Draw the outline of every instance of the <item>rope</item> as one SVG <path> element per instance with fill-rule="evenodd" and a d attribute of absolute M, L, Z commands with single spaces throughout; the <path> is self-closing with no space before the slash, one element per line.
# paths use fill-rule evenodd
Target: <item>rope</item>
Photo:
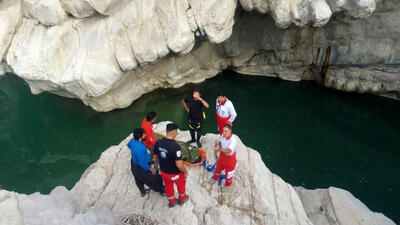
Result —
<path fill-rule="evenodd" d="M 128 215 L 120 217 L 118 225 L 159 225 L 160 223 L 152 217 L 146 214 L 130 214 L 132 215 Z"/>
<path fill-rule="evenodd" d="M 207 159 L 206 158 L 203 162 L 203 164 L 202 164 L 206 170 L 207 171 L 213 173 L 214 173 L 215 167 L 216 167 L 216 163 L 215 163 L 211 165 L 207 165 L 206 163 Z M 218 186 L 221 186 L 223 178 L 224 179 L 225 179 L 225 175 L 223 174 L 221 174 L 219 179 L 218 182 Z M 211 178 L 212 179 L 214 178 L 214 174 Z"/>

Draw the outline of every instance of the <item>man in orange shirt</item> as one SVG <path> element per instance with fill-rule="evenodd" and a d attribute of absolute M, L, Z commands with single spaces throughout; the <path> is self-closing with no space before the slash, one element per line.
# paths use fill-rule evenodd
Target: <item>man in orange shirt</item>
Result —
<path fill-rule="evenodd" d="M 146 141 L 145 139 L 144 144 L 146 147 L 150 152 L 150 156 L 153 156 L 154 150 L 154 146 L 156 142 L 155 134 L 153 130 L 153 124 L 156 120 L 157 118 L 157 114 L 153 111 L 151 111 L 147 113 L 146 117 L 142 122 L 141 126 L 146 136 Z M 156 169 L 158 169 L 158 165 L 155 165 Z M 151 163 L 153 162 L 153 158 L 151 158 Z"/>

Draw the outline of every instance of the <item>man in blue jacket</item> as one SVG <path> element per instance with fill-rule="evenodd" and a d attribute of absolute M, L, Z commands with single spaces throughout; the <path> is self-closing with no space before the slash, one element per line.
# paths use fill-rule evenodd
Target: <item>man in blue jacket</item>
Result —
<path fill-rule="evenodd" d="M 154 163 L 151 159 L 149 154 L 144 144 L 146 137 L 143 128 L 138 128 L 133 131 L 133 137 L 127 145 L 131 151 L 131 168 L 135 181 L 135 182 L 141 193 L 141 196 L 144 197 L 150 190 L 144 188 L 144 183 L 153 190 L 160 193 L 160 194 L 164 194 L 164 188 L 161 176 L 157 172 L 154 167 Z"/>

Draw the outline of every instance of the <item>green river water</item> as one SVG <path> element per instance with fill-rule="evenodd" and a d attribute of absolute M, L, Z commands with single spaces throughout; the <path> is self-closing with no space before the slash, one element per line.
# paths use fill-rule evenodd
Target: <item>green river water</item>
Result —
<path fill-rule="evenodd" d="M 159 90 L 145 95 L 133 103 L 129 108 L 105 113 L 97 113 L 77 100 L 64 98 L 47 93 L 32 95 L 24 81 L 11 74 L 0 77 L 0 183 L 5 189 L 25 193 L 37 192 L 48 193 L 54 186 L 61 185 L 71 188 L 88 166 L 97 160 L 101 153 L 110 146 L 118 144 L 129 135 L 133 128 L 138 127 L 148 110 L 154 110 L 159 114 L 158 121 L 169 120 L 178 123 L 182 129 L 186 129 L 186 115 L 180 101 L 186 96 L 190 95 L 193 88 L 198 88 L 211 107 L 206 112 L 208 116 L 205 125 L 205 132 L 216 132 L 216 122 L 214 114 L 216 90 L 223 88 L 234 104 L 238 113 L 237 119 L 234 124 L 234 132 L 239 135 L 245 144 L 259 151 L 268 168 L 291 184 L 308 188 L 323 188 L 334 186 L 346 189 L 363 202 L 372 210 L 381 212 L 396 222 L 400 222 L 400 102 L 376 96 L 341 92 L 319 86 L 311 82 L 290 82 L 272 78 L 248 76 L 242 76 L 226 70 L 223 74 L 199 84 L 190 84 L 178 89 Z"/>

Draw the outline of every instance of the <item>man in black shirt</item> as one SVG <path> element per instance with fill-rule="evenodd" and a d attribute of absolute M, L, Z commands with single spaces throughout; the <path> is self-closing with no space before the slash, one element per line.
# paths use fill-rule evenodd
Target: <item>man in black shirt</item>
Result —
<path fill-rule="evenodd" d="M 189 196 L 186 195 L 185 187 L 186 183 L 186 179 L 188 172 L 185 167 L 182 159 L 182 155 L 181 148 L 174 139 L 177 135 L 178 129 L 178 125 L 171 123 L 166 125 L 166 137 L 161 140 L 157 141 L 154 148 L 154 153 L 156 161 L 159 162 L 160 168 L 160 174 L 163 179 L 165 187 L 165 191 L 167 198 L 169 202 L 169 207 L 175 206 L 176 202 L 174 187 L 176 183 L 179 194 L 178 204 L 183 205 L 187 201 Z"/>
<path fill-rule="evenodd" d="M 202 99 L 199 91 L 195 90 L 192 96 L 182 100 L 182 103 L 185 109 L 188 113 L 188 121 L 189 129 L 191 136 L 191 140 L 187 142 L 190 143 L 196 142 L 195 136 L 195 132 L 197 132 L 197 145 L 198 147 L 202 147 L 201 142 L 200 144 L 201 131 L 203 123 L 204 118 L 203 111 L 203 107 L 209 108 L 209 104 L 204 100 Z"/>

